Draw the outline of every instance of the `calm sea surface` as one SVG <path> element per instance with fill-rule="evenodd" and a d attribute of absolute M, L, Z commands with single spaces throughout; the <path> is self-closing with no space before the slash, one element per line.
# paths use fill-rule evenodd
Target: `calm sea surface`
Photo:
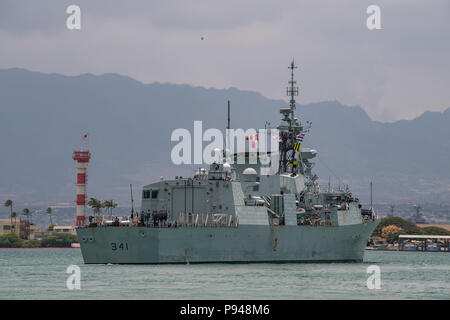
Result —
<path fill-rule="evenodd" d="M 450 299 L 450 253 L 366 251 L 364 263 L 348 264 L 253 264 L 159 265 L 84 265 L 80 249 L 0 249 L 0 299 Z M 81 290 L 68 290 L 66 286 L 67 275 L 66 270 L 69 265 L 78 265 L 81 270 Z M 378 265 L 381 270 L 381 290 L 368 290 L 366 283 L 367 279 L 370 275 L 365 272 L 370 265 Z"/>

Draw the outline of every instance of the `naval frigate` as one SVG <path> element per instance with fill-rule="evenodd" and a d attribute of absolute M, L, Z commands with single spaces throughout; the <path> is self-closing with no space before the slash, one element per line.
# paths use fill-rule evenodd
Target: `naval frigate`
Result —
<path fill-rule="evenodd" d="M 348 190 L 321 189 L 318 183 L 318 177 L 312 170 L 317 151 L 309 148 L 301 148 L 301 143 L 312 124 L 303 125 L 295 115 L 295 96 L 299 94 L 294 77 L 294 61 L 290 66 L 291 72 L 287 93 L 290 98 L 289 108 L 280 108 L 282 118 L 278 128 L 278 152 L 255 153 L 248 151 L 237 153 L 223 152 L 223 156 L 210 164 L 209 169 L 201 168 L 191 178 L 176 177 L 172 180 L 161 180 L 143 187 L 142 192 L 141 210 L 137 214 L 132 211 L 130 217 L 89 217 L 89 222 L 76 228 L 84 262 L 88 264 L 103 264 L 107 263 L 128 264 L 207 263 L 314 262 L 362 262 L 368 239 L 379 222 L 372 208 L 364 210 L 358 199 Z M 254 163 L 250 160 L 256 156 L 266 160 Z M 267 167 L 273 168 L 272 163 L 277 163 L 276 172 L 271 172 Z"/>

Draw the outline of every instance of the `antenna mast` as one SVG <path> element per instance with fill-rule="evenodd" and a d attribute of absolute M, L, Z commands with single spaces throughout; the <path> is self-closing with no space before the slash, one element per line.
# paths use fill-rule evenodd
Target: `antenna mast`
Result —
<path fill-rule="evenodd" d="M 131 216 L 132 220 L 134 216 L 134 202 L 132 188 L 132 184 L 130 184 L 131 201 Z"/>
<path fill-rule="evenodd" d="M 230 100 L 228 100 L 228 116 L 227 120 L 226 141 L 226 146 L 224 152 L 224 157 L 227 162 L 229 162 L 231 161 L 230 157 L 231 157 L 230 143 L 230 132 L 229 132 L 231 128 L 230 125 Z"/>
<path fill-rule="evenodd" d="M 286 92 L 290 99 L 290 108 L 281 108 L 280 112 L 283 116 L 282 122 L 288 124 L 280 126 L 280 134 L 279 153 L 280 157 L 279 162 L 279 172 L 290 172 L 293 174 L 297 174 L 299 166 L 297 161 L 294 158 L 296 142 L 296 135 L 300 133 L 303 129 L 299 124 L 294 117 L 294 110 L 296 109 L 295 98 L 298 94 L 298 88 L 294 79 L 294 70 L 296 67 L 293 59 L 288 69 L 291 69 L 291 77 Z M 292 153 L 288 160 L 288 152 Z M 287 169 L 289 164 L 291 170 Z"/>
<path fill-rule="evenodd" d="M 227 129 L 230 129 L 230 100 L 228 100 L 228 118 L 227 125 Z"/>
<path fill-rule="evenodd" d="M 294 60 L 292 60 L 291 65 L 287 68 L 291 69 L 291 80 L 288 82 L 290 86 L 287 89 L 287 95 L 291 97 L 290 98 L 291 120 L 295 119 L 294 118 L 294 110 L 296 109 L 295 100 L 295 96 L 298 96 L 298 87 L 296 86 L 296 82 L 294 79 L 294 69 L 298 69 L 296 65 L 295 67 Z"/>

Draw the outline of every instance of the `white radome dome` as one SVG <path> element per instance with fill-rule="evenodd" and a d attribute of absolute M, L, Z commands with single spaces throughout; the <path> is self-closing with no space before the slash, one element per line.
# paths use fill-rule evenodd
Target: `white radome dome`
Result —
<path fill-rule="evenodd" d="M 243 171 L 243 175 L 255 175 L 257 174 L 256 170 L 250 167 L 248 168 L 247 168 Z"/>

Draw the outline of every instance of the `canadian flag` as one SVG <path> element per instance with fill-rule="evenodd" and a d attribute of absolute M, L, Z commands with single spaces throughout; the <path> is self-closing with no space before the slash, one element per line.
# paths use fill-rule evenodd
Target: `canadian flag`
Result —
<path fill-rule="evenodd" d="M 280 142 L 282 141 L 282 137 L 279 135 L 275 136 L 272 136 L 272 139 L 277 140 Z"/>
<path fill-rule="evenodd" d="M 252 147 L 254 150 L 257 146 L 258 138 L 258 134 L 253 134 L 255 135 L 246 136 L 246 141 L 251 140 L 252 142 Z"/>

